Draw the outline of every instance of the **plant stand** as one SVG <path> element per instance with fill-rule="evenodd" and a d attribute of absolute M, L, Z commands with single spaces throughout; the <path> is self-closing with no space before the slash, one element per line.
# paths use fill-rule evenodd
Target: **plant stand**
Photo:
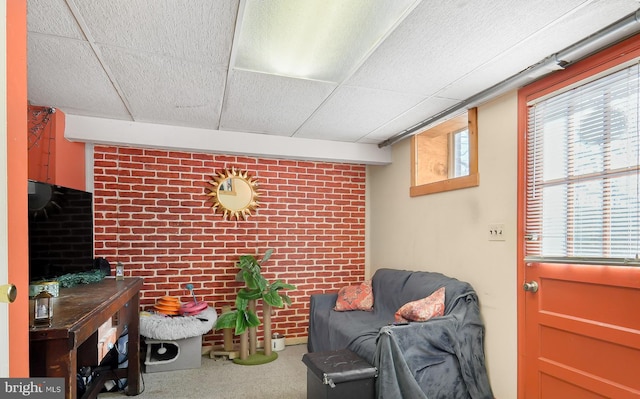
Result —
<path fill-rule="evenodd" d="M 264 333 L 264 350 L 260 351 L 257 350 L 257 332 L 255 327 L 250 328 L 239 336 L 240 342 L 240 353 L 239 357 L 233 359 L 234 363 L 244 365 L 255 365 L 268 363 L 278 359 L 278 354 L 272 351 L 271 344 L 271 314 L 272 308 L 268 303 L 263 303 Z M 255 299 L 249 302 L 249 307 L 254 313 L 256 306 Z"/>
<path fill-rule="evenodd" d="M 240 278 L 245 282 L 245 286 L 239 290 L 235 302 L 236 310 L 232 311 L 227 308 L 216 322 L 216 329 L 225 329 L 225 352 L 230 350 L 228 330 L 235 329 L 235 334 L 239 336 L 239 357 L 232 360 L 238 364 L 247 365 L 268 363 L 277 359 L 278 355 L 272 351 L 271 322 L 272 307 L 282 307 L 286 304 L 291 305 L 291 298 L 279 291 L 296 288 L 295 286 L 285 283 L 280 279 L 270 284 L 261 273 L 261 264 L 268 260 L 274 249 L 268 249 L 261 262 L 251 255 L 242 255 L 237 265 L 241 270 L 236 276 L 236 281 Z M 256 300 L 262 300 L 263 310 L 264 351 L 257 351 L 257 328 L 261 323 L 256 313 Z"/>
<path fill-rule="evenodd" d="M 270 356 L 265 355 L 264 351 L 258 351 L 254 354 L 249 356 L 245 359 L 237 358 L 233 359 L 233 362 L 240 365 L 256 365 L 268 363 L 273 361 L 277 359 L 279 355 L 275 352 L 272 352 Z"/>
<path fill-rule="evenodd" d="M 230 360 L 237 358 L 240 354 L 238 350 L 234 350 L 233 339 L 233 328 L 223 328 L 223 350 L 214 350 L 209 353 L 210 358 L 221 357 L 226 357 Z M 230 312 L 231 307 L 229 306 L 223 306 L 222 313 Z"/>

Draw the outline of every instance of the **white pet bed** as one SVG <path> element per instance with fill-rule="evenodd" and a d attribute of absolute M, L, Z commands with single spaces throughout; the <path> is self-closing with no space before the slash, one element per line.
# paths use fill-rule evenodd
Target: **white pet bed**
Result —
<path fill-rule="evenodd" d="M 208 307 L 197 315 L 191 316 L 176 316 L 172 317 L 156 314 L 140 315 L 140 335 L 148 338 L 160 340 L 175 340 L 193 337 L 205 334 L 211 330 L 217 319 L 217 313 L 212 307 Z"/>

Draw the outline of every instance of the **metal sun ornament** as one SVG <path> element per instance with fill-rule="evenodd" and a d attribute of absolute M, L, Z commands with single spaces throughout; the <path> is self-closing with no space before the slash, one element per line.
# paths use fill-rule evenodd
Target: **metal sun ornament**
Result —
<path fill-rule="evenodd" d="M 256 210 L 258 206 L 257 180 L 249 176 L 247 171 L 241 171 L 232 168 L 217 173 L 208 183 L 207 189 L 209 190 L 207 201 L 211 203 L 212 212 L 219 212 L 223 214 L 223 219 L 230 219 L 234 217 L 238 220 L 242 219 L 245 220 L 251 215 L 251 212 Z"/>

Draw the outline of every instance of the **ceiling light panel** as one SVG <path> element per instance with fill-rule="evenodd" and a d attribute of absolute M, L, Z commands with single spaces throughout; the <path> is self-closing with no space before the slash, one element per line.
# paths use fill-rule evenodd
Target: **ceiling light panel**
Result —
<path fill-rule="evenodd" d="M 337 82 L 344 80 L 415 5 L 416 0 L 373 1 L 369 0 L 301 0 L 246 0 L 234 64 L 236 68 L 291 77 Z"/>

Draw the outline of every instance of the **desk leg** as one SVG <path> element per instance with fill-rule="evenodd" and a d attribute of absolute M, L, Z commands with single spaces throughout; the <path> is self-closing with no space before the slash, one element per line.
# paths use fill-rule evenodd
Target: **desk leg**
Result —
<path fill-rule="evenodd" d="M 45 362 L 46 366 L 45 375 L 48 377 L 63 377 L 66 379 L 65 384 L 66 393 L 64 398 L 71 399 L 77 399 L 77 383 L 76 379 L 77 359 L 75 350 L 69 350 L 69 342 L 65 339 L 52 341 L 46 345 L 46 349 Z"/>
<path fill-rule="evenodd" d="M 135 294 L 129 303 L 129 308 L 128 345 L 127 354 L 128 352 L 128 366 L 127 395 L 138 395 L 140 392 L 140 374 L 141 370 L 140 357 L 140 345 L 139 322 L 139 293 Z"/>

